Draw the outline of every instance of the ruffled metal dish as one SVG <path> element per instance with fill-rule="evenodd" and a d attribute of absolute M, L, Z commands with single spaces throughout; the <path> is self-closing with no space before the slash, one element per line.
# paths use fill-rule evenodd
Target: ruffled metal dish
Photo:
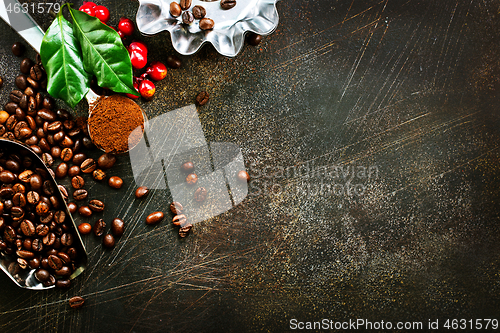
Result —
<path fill-rule="evenodd" d="M 170 3 L 177 0 L 140 0 L 140 6 L 137 12 L 136 20 L 139 31 L 146 35 L 152 35 L 168 29 L 170 33 L 173 46 L 177 52 L 183 55 L 189 55 L 197 52 L 204 43 L 211 43 L 220 54 L 230 57 L 236 56 L 244 45 L 244 36 L 246 32 L 253 32 L 260 35 L 269 35 L 276 29 L 279 19 L 276 7 L 277 0 L 237 0 L 236 6 L 231 9 L 225 10 L 221 8 L 220 1 L 209 1 L 193 0 L 189 11 L 196 5 L 203 6 L 206 10 L 206 17 L 211 19 L 215 22 L 214 29 L 205 31 L 200 29 L 198 19 L 189 25 L 183 24 L 181 17 L 175 18 L 169 13 Z"/>

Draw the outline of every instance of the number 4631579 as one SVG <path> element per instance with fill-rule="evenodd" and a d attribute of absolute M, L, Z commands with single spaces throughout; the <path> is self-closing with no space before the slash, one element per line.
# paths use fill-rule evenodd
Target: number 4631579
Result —
<path fill-rule="evenodd" d="M 32 14 L 39 13 L 37 14 L 49 13 L 53 10 L 55 13 L 59 12 L 61 5 L 58 3 L 29 3 L 31 4 L 25 3 L 22 4 L 18 3 L 9 3 L 6 8 L 7 13 L 34 13 Z"/>
<path fill-rule="evenodd" d="M 470 319 L 471 320 L 461 319 L 447 319 L 443 327 L 447 329 L 458 330 L 479 330 L 483 329 L 486 330 L 490 329 L 497 330 L 499 327 L 499 323 L 497 319 L 478 319 L 474 320 Z"/>

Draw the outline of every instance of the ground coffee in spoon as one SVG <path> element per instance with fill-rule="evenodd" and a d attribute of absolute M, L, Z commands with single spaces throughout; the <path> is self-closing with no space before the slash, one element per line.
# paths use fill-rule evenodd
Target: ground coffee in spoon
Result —
<path fill-rule="evenodd" d="M 144 118 L 141 108 L 134 102 L 125 96 L 117 95 L 113 95 L 108 97 L 101 97 L 92 111 L 88 121 L 89 133 L 95 145 L 101 149 L 108 153 L 124 153 L 136 145 L 141 139 L 144 128 Z M 135 129 L 140 128 L 140 130 Z"/>

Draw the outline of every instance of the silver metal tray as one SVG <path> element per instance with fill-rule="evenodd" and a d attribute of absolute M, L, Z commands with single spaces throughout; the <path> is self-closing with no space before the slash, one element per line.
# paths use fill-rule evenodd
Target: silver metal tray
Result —
<path fill-rule="evenodd" d="M 260 35 L 269 35 L 276 29 L 279 19 L 276 4 L 277 0 L 237 0 L 236 6 L 231 9 L 223 10 L 220 6 L 220 1 L 209 1 L 193 0 L 190 10 L 196 5 L 203 6 L 206 10 L 206 17 L 215 21 L 214 29 L 206 31 L 199 29 L 199 20 L 195 20 L 191 25 L 182 24 L 181 17 L 176 18 L 172 16 L 169 11 L 171 0 L 140 0 L 140 6 L 137 12 L 136 20 L 139 31 L 146 35 L 152 35 L 166 30 L 170 32 L 173 46 L 176 51 L 183 55 L 189 55 L 197 52 L 204 43 L 211 43 L 220 54 L 230 57 L 236 56 L 244 45 L 244 36 L 246 32 L 253 32 Z"/>

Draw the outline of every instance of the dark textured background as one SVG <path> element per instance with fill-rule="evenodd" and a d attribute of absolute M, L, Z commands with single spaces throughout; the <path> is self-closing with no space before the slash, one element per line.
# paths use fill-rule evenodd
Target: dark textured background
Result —
<path fill-rule="evenodd" d="M 135 186 L 127 157 L 122 155 L 114 172 L 123 176 L 127 185 L 117 194 L 96 183 L 89 190 L 108 204 L 103 218 L 123 217 L 128 229 L 112 251 L 104 250 L 94 236 L 84 237 L 90 260 L 86 271 L 74 280 L 70 290 L 28 291 L 16 287 L 4 274 L 0 274 L 0 332 L 116 332 L 287 331 L 292 317 L 303 321 L 365 319 L 376 321 L 423 321 L 451 318 L 500 318 L 499 134 L 500 70 L 500 2 L 496 0 L 433 1 L 429 0 L 344 0 L 282 0 L 277 5 L 280 18 L 278 29 L 257 47 L 246 46 L 235 59 L 224 58 L 208 45 L 195 55 L 182 57 L 182 69 L 170 70 L 166 79 L 158 84 L 155 100 L 142 104 L 149 118 L 192 103 L 199 90 L 208 90 L 212 100 L 198 111 L 208 141 L 233 142 L 241 147 L 252 179 L 248 198 L 233 210 L 195 225 L 193 234 L 181 241 L 167 221 L 153 228 L 144 224 L 145 215 L 157 209 L 167 210 L 169 191 L 155 191 L 146 202 L 138 202 L 131 197 Z M 5 82 L 0 92 L 1 106 L 7 101 L 20 61 L 10 53 L 10 45 L 20 38 L 1 21 L 0 72 Z M 163 60 L 174 52 L 167 32 L 151 37 L 134 36 L 149 44 L 149 60 Z M 120 16 L 133 17 L 138 6 L 135 1 L 100 1 L 111 8 L 111 25 L 116 25 Z M 68 308 L 67 300 L 76 294 L 86 297 L 86 305 L 77 311 Z M 347 193 L 333 192 L 349 183 L 364 191 Z M 36 19 L 45 30 L 51 22 L 47 15 Z M 75 112 L 82 115 L 87 105 L 82 101 Z M 379 172 L 364 175 L 363 168 Z"/>

